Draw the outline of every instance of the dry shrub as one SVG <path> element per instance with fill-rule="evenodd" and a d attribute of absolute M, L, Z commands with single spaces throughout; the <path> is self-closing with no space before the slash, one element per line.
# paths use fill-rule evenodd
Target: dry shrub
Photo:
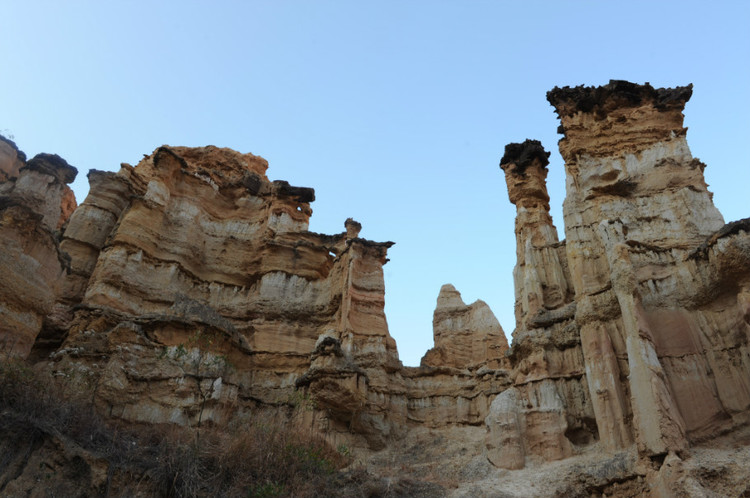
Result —
<path fill-rule="evenodd" d="M 159 481 L 168 484 L 172 496 L 197 496 L 206 495 L 264 497 L 271 496 L 318 496 L 322 494 L 335 494 L 326 490 L 335 479 L 338 470 L 347 462 L 340 454 L 323 442 L 293 429 L 289 425 L 263 417 L 240 428 L 220 428 L 202 429 L 191 441 L 183 441 L 173 446 L 160 470 Z"/>
<path fill-rule="evenodd" d="M 293 428 L 283 417 L 261 416 L 241 426 L 195 429 L 172 426 L 136 426 L 104 420 L 94 409 L 92 386 L 71 377 L 62 382 L 35 371 L 23 362 L 0 358 L 0 445 L 4 450 L 0 460 L 0 477 L 5 473 L 14 453 L 38 446 L 30 443 L 48 438 L 58 438 L 89 452 L 92 456 L 106 459 L 110 468 L 106 494 L 110 496 L 153 495 L 175 497 L 210 496 L 238 496 L 249 497 L 338 495 L 339 469 L 348 463 L 347 459 L 322 441 Z"/>
<path fill-rule="evenodd" d="M 174 426 L 135 425 L 103 419 L 94 408 L 95 383 L 74 375 L 58 379 L 32 369 L 23 362 L 0 358 L 0 483 L 21 474 L 11 469 L 19 454 L 41 448 L 44 440 L 61 441 L 97 459 L 104 458 L 108 465 L 107 484 L 95 494 L 104 496 L 227 497 L 272 497 L 283 496 L 306 497 L 444 497 L 444 490 L 440 485 L 404 478 L 391 479 L 375 476 L 361 468 L 342 471 L 351 461 L 347 451 L 338 452 L 310 432 L 292 424 L 279 412 L 267 412 L 225 427 L 186 428 Z M 79 475 L 78 481 L 58 482 L 57 490 L 47 490 L 59 496 L 73 496 L 73 490 L 82 497 L 80 476 L 88 475 L 85 468 L 65 475 Z"/>

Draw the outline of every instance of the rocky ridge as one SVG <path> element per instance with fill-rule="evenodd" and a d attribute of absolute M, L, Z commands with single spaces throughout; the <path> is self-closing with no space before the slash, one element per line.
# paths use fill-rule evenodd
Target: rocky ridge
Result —
<path fill-rule="evenodd" d="M 377 450 L 413 422 L 436 426 L 483 423 L 492 397 L 507 385 L 507 375 L 496 366 L 503 353 L 487 337 L 505 337 L 487 305 L 475 312 L 492 330 L 461 331 L 470 343 L 482 344 L 468 365 L 442 365 L 420 368 L 402 368 L 384 316 L 383 267 L 391 242 L 374 242 L 358 237 L 362 225 L 348 218 L 341 234 L 323 235 L 307 231 L 315 191 L 266 178 L 267 162 L 260 157 L 212 147 L 194 149 L 162 146 L 134 167 L 124 163 L 118 173 L 90 171 L 90 195 L 65 221 L 65 230 L 51 243 L 67 259 L 67 272 L 55 272 L 55 300 L 48 298 L 32 333 L 37 341 L 18 354 L 37 360 L 53 373 L 85 375 L 97 384 L 96 401 L 101 411 L 117 419 L 150 424 L 171 423 L 189 426 L 205 423 L 224 424 L 253 410 L 283 410 L 306 402 L 306 422 L 336 444 Z M 14 340 L 18 332 L 9 329 L 6 342 Z"/>
<path fill-rule="evenodd" d="M 8 139 L 0 140 L 0 280 L 0 345 L 5 356 L 18 356 L 57 377 L 83 379 L 93 387 L 98 412 L 125 423 L 227 426 L 262 412 L 277 414 L 326 438 L 332 446 L 350 448 L 359 463 L 389 473 L 395 460 L 418 477 L 452 479 L 456 497 L 501 493 L 508 496 L 598 495 L 696 496 L 717 483 L 704 475 L 712 464 L 701 455 L 745 455 L 749 446 L 743 443 L 724 452 L 721 442 L 747 429 L 750 412 L 750 304 L 748 220 L 726 224 L 714 206 L 702 173 L 706 166 L 689 154 L 682 113 L 693 87 L 665 89 L 614 80 L 602 87 L 555 88 L 547 96 L 560 118 L 560 149 L 566 168 L 565 239 L 560 240 L 550 215 L 546 179 L 549 155 L 537 140 L 508 145 L 501 161 L 510 200 L 516 207 L 515 327 L 511 348 L 493 314 L 482 300 L 467 306 L 450 284 L 440 290 L 433 320 L 435 345 L 416 367 L 402 367 L 383 311 L 385 295 L 383 269 L 391 243 L 361 239 L 362 225 L 348 218 L 341 234 L 327 235 L 307 231 L 315 191 L 268 179 L 265 159 L 215 147 L 161 147 L 134 167 L 124 163 L 118 173 L 90 171 L 90 194 L 78 208 L 68 186 L 77 171 L 57 156 L 42 154 L 30 160 Z M 726 489 L 743 492 L 741 481 L 723 475 Z M 537 489 L 522 483 L 532 470 L 539 477 Z"/>

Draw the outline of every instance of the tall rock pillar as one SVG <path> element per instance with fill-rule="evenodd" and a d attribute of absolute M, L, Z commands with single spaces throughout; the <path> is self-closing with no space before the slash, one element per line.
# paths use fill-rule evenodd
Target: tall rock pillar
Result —
<path fill-rule="evenodd" d="M 576 315 L 597 422 L 604 447 L 612 449 L 629 445 L 634 435 L 642 454 L 657 455 L 686 448 L 685 425 L 673 392 L 685 376 L 670 376 L 662 361 L 674 362 L 670 346 L 658 350 L 668 336 L 677 333 L 673 326 L 685 318 L 687 312 L 680 309 L 681 293 L 691 293 L 692 283 L 679 281 L 686 273 L 677 267 L 690 250 L 723 225 L 723 219 L 713 204 L 703 177 L 704 165 L 692 157 L 686 142 L 682 111 L 693 90 L 691 86 L 663 90 L 618 80 L 601 87 L 555 88 L 546 95 L 561 119 L 560 132 L 564 134 L 559 145 L 566 167 L 566 198 L 564 204 L 567 257 L 577 301 Z"/>
<path fill-rule="evenodd" d="M 559 245 L 557 232 L 549 212 L 549 197 L 546 185 L 547 168 L 549 153 L 545 151 L 540 142 L 535 140 L 527 140 L 522 143 L 512 143 L 507 145 L 500 166 L 504 171 L 510 200 L 517 208 L 515 227 L 517 254 L 517 261 L 514 271 L 514 279 L 516 303 L 515 310 L 517 328 L 527 327 L 531 318 L 544 309 L 555 309 L 565 304 L 569 295 L 569 288 L 558 252 Z"/>
<path fill-rule="evenodd" d="M 516 326 L 510 356 L 514 387 L 496 397 L 491 406 L 486 422 L 489 429 L 486 444 L 490 461 L 501 468 L 523 468 L 526 456 L 536 456 L 548 460 L 562 459 L 573 454 L 575 446 L 589 442 L 596 437 L 584 371 L 583 359 L 573 318 L 575 308 L 565 258 L 565 245 L 559 241 L 549 213 L 549 198 L 546 187 L 548 155 L 538 141 L 527 140 L 523 143 L 507 145 L 500 165 L 505 174 L 510 201 L 517 206 L 516 226 L 517 262 L 514 270 Z"/>

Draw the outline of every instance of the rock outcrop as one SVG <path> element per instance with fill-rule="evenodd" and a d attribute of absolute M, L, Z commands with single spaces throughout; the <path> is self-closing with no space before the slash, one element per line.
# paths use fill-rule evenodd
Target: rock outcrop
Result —
<path fill-rule="evenodd" d="M 58 233 L 67 220 L 75 203 L 72 191 L 67 185 L 75 179 L 77 170 L 57 155 L 40 154 L 29 160 L 10 140 L 0 137 L 0 227 L 0 327 L 0 354 L 24 357 L 28 355 L 59 295 L 61 278 L 69 268 L 69 257 L 59 249 Z"/>
<path fill-rule="evenodd" d="M 574 318 L 576 305 L 565 253 L 566 245 L 560 242 L 549 212 L 549 198 L 546 187 L 548 156 L 538 141 L 528 140 L 524 144 L 508 144 L 500 166 L 505 172 L 509 198 L 517 206 L 516 231 L 517 262 L 514 270 L 516 327 L 509 356 L 512 363 L 512 376 L 514 387 L 494 400 L 486 422 L 489 430 L 487 438 L 488 458 L 497 465 L 509 468 L 523 468 L 527 456 L 536 456 L 548 461 L 572 456 L 575 445 L 586 445 L 598 437 L 585 374 L 585 366 Z"/>
<path fill-rule="evenodd" d="M 62 237 L 61 248 L 71 256 L 71 272 L 62 282 L 64 291 L 55 308 L 62 346 L 52 354 L 52 370 L 81 369 L 98 380 L 97 400 L 104 412 L 126 420 L 154 423 L 172 422 L 189 425 L 211 422 L 220 423 L 257 404 L 270 407 L 299 402 L 295 384 L 310 366 L 323 337 L 334 339 L 355 369 L 354 384 L 364 389 L 362 403 L 379 390 L 374 373 L 369 379 L 363 368 L 387 371 L 399 367 L 395 343 L 388 333 L 384 312 L 383 266 L 390 242 L 377 243 L 358 238 L 359 224 L 347 219 L 345 233 L 329 236 L 307 231 L 314 191 L 266 178 L 267 162 L 259 157 L 214 147 L 199 148 L 161 147 L 134 167 L 124 164 L 118 173 L 90 172 L 90 195 L 74 213 Z M 323 385 L 317 390 L 321 412 L 329 406 Z M 362 409 L 355 403 L 346 406 L 348 416 Z M 314 374 L 306 377 L 315 386 Z"/>
<path fill-rule="evenodd" d="M 500 369 L 507 343 L 491 311 L 482 302 L 458 311 L 456 329 L 444 333 L 467 339 L 456 360 L 415 369 L 402 367 L 384 313 L 383 267 L 391 242 L 373 242 L 360 238 L 361 224 L 348 218 L 341 234 L 323 235 L 307 231 L 315 191 L 266 178 L 267 163 L 262 158 L 215 147 L 191 148 L 164 146 L 134 167 L 124 163 L 118 173 L 90 171 L 90 194 L 67 220 L 63 192 L 48 196 L 44 212 L 49 249 L 38 260 L 58 265 L 44 274 L 44 289 L 26 293 L 44 298 L 17 354 L 33 359 L 58 376 L 82 376 L 97 387 L 95 398 L 100 411 L 114 418 L 138 423 L 225 424 L 254 410 L 282 410 L 337 443 L 377 449 L 415 423 L 435 427 L 457 424 L 480 425 L 494 396 L 508 386 L 507 371 Z M 31 160 L 29 171 L 38 172 L 45 158 Z M 50 234 L 66 219 L 63 233 Z M 35 191 L 49 193 L 48 182 Z M 3 170 L 14 172 L 13 160 Z"/>
<path fill-rule="evenodd" d="M 682 110 L 693 88 L 660 89 L 614 80 L 604 87 L 557 88 L 547 93 L 561 120 L 560 151 L 565 161 L 567 193 L 564 205 L 566 240 L 559 243 L 548 212 L 545 178 L 546 154 L 537 141 L 509 145 L 501 164 L 506 176 L 510 200 L 519 208 L 516 223 L 518 259 L 514 275 L 517 325 L 510 354 L 513 364 L 514 388 L 497 397 L 487 418 L 489 455 L 494 464 L 512 469 L 524 466 L 524 456 L 539 456 L 546 460 L 566 457 L 595 441 L 606 452 L 622 451 L 635 443 L 640 455 L 661 461 L 667 454 L 678 460 L 691 445 L 746 424 L 750 415 L 750 330 L 747 319 L 750 242 L 746 220 L 725 225 L 702 176 L 705 165 L 692 157 L 685 139 Z M 536 413 L 544 413 L 544 426 L 535 422 Z"/>
<path fill-rule="evenodd" d="M 565 239 L 561 241 L 551 218 L 546 181 L 549 154 L 537 140 L 508 145 L 501 161 L 510 200 L 516 207 L 515 328 L 510 349 L 498 321 L 482 300 L 467 306 L 451 284 L 441 288 L 433 318 L 434 344 L 417 367 L 402 367 L 386 318 L 383 270 L 391 243 L 361 239 L 362 225 L 349 218 L 341 234 L 327 235 L 308 231 L 314 190 L 267 178 L 264 158 L 215 147 L 161 147 L 134 167 L 124 163 L 118 173 L 89 171 L 90 194 L 78 208 L 68 186 L 77 172 L 60 157 L 42 153 L 30 160 L 7 138 L 0 142 L 0 354 L 27 358 L 40 371 L 92 388 L 94 406 L 105 417 L 127 423 L 228 426 L 267 411 L 389 470 L 401 451 L 420 455 L 402 466 L 420 473 L 429 468 L 504 494 L 498 475 L 523 496 L 607 494 L 665 496 L 713 487 L 735 465 L 724 489 L 746 493 L 750 467 L 731 463 L 747 457 L 750 402 L 750 218 L 725 224 L 702 177 L 705 165 L 690 155 L 681 114 L 693 88 L 661 89 L 614 80 L 603 87 L 556 88 L 547 94 L 560 119 L 560 149 L 566 167 Z M 549 488 L 545 495 L 517 483 L 539 477 Z M 4 486 L 32 489 L 0 468 Z M 733 434 L 739 435 L 732 450 L 721 450 Z"/>
<path fill-rule="evenodd" d="M 505 354 L 508 349 L 508 344 L 503 329 L 489 307 L 484 301 L 478 300 L 469 306 L 464 303 L 459 292 L 450 284 L 444 284 L 440 291 L 433 317 L 433 331 L 435 347 L 428 351 L 420 362 L 422 366 L 465 368 L 474 369 L 484 366 L 494 369 L 498 369 L 506 366 Z"/>

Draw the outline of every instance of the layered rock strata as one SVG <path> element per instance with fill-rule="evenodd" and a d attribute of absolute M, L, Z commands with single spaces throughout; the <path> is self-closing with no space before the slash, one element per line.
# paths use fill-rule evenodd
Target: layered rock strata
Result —
<path fill-rule="evenodd" d="M 134 167 L 124 163 L 118 173 L 89 171 L 90 194 L 77 209 L 69 187 L 76 171 L 58 156 L 42 154 L 28 161 L 9 139 L 0 144 L 0 354 L 26 357 L 54 375 L 92 387 L 97 408 L 108 417 L 135 423 L 216 424 L 242 423 L 264 409 L 366 455 L 383 448 L 433 448 L 420 462 L 440 463 L 443 437 L 451 439 L 454 458 L 479 459 L 490 476 L 485 455 L 497 467 L 517 469 L 567 457 L 573 478 L 549 485 L 561 494 L 592 493 L 663 496 L 700 488 L 713 449 L 700 445 L 722 434 L 741 434 L 732 458 L 741 453 L 750 412 L 750 220 L 725 223 L 713 204 L 703 176 L 704 165 L 689 153 L 681 114 L 692 88 L 661 89 L 615 81 L 602 87 L 555 88 L 547 96 L 562 121 L 560 148 L 566 168 L 565 240 L 560 241 L 550 215 L 546 179 L 549 155 L 536 140 L 508 146 L 501 161 L 510 200 L 516 207 L 515 327 L 511 349 L 490 309 L 481 300 L 467 306 L 452 285 L 441 288 L 433 319 L 435 344 L 418 367 L 402 367 L 386 321 L 383 269 L 391 243 L 360 238 L 361 224 L 348 218 L 341 234 L 325 235 L 308 231 L 314 190 L 268 179 L 263 158 L 219 148 L 161 147 Z M 731 490 L 745 489 L 735 475 Z"/>
<path fill-rule="evenodd" d="M 34 328 L 25 333 L 25 347 L 19 354 L 39 359 L 55 374 L 81 377 L 96 387 L 96 405 L 109 416 L 135 422 L 193 425 L 227 423 L 255 410 L 278 409 L 336 442 L 378 448 L 412 424 L 440 427 L 450 424 L 481 425 L 493 397 L 508 386 L 507 372 L 498 368 L 503 351 L 492 343 L 502 331 L 487 307 L 475 303 L 469 313 L 482 338 L 469 344 L 469 364 L 436 364 L 420 368 L 403 368 L 384 316 L 383 266 L 392 242 L 377 243 L 360 238 L 361 224 L 348 218 L 343 234 L 323 235 L 307 231 L 315 191 L 266 178 L 267 163 L 262 158 L 215 147 L 191 148 L 164 146 L 134 167 L 124 163 L 118 173 L 89 171 L 90 193 L 50 245 L 60 256 L 45 255 L 43 263 L 65 261 L 67 271 L 47 274 L 44 306 L 39 307 Z M 47 196 L 59 208 L 47 215 L 50 231 L 61 218 L 60 197 Z M 3 171 L 14 172 L 12 156 Z"/>
<path fill-rule="evenodd" d="M 569 180 L 564 209 L 569 263 L 579 305 L 576 315 L 588 363 L 594 364 L 604 356 L 627 358 L 589 375 L 593 385 L 626 373 L 629 383 L 602 383 L 594 407 L 605 424 L 609 413 L 633 414 L 630 429 L 642 452 L 657 455 L 686 448 L 689 440 L 724 430 L 746 420 L 750 405 L 748 327 L 742 318 L 741 303 L 748 271 L 734 274 L 735 284 L 722 288 L 706 278 L 706 272 L 719 261 L 747 261 L 747 234 L 737 233 L 724 241 L 740 248 L 717 255 L 703 267 L 687 257 L 702 243 L 722 228 L 724 220 L 713 204 L 703 176 L 705 165 L 691 156 L 685 137 L 682 110 L 692 91 L 692 86 L 657 90 L 648 85 L 613 82 L 602 88 L 555 89 L 547 96 L 559 114 L 564 137 L 560 144 Z M 601 438 L 611 447 L 622 446 L 628 440 L 605 433 Z M 725 389 L 733 385 L 732 395 Z"/>
<path fill-rule="evenodd" d="M 392 369 L 401 366 L 383 314 L 384 292 L 382 269 L 390 243 L 376 243 L 358 238 L 359 224 L 347 219 L 346 232 L 331 237 L 307 231 L 314 191 L 266 178 L 267 162 L 260 157 L 212 147 L 200 148 L 162 147 L 135 167 L 124 164 L 118 173 L 90 172 L 91 190 L 86 200 L 71 218 L 60 247 L 71 256 L 71 274 L 63 280 L 64 291 L 58 303 L 59 329 L 68 332 L 61 349 L 52 354 L 55 370 L 78 369 L 98 379 L 98 402 L 108 414 L 129 420 L 155 423 L 170 422 L 193 425 L 209 421 L 220 423 L 254 404 L 273 406 L 298 403 L 294 382 L 308 369 L 318 338 L 332 335 L 362 374 L 361 383 L 369 379 L 361 368 Z"/>
<path fill-rule="evenodd" d="M 685 139 L 682 110 L 692 91 L 690 86 L 667 90 L 613 80 L 605 87 L 556 88 L 547 94 L 561 121 L 560 151 L 565 161 L 567 193 L 564 206 L 566 240 L 558 244 L 545 206 L 548 199 L 544 185 L 546 156 L 536 141 L 509 145 L 501 165 L 506 174 L 509 196 L 519 209 L 516 226 L 518 257 L 515 273 L 517 326 L 511 351 L 515 386 L 494 400 L 488 420 L 490 459 L 498 465 L 517 469 L 525 464 L 524 455 L 537 454 L 547 459 L 565 456 L 573 448 L 597 441 L 602 449 L 612 452 L 636 446 L 641 456 L 661 460 L 666 454 L 684 455 L 689 446 L 747 423 L 750 412 L 750 335 L 747 310 L 750 245 L 746 220 L 726 225 L 713 204 L 703 176 L 705 165 L 692 157 Z M 539 398 L 521 390 L 533 369 L 535 382 L 547 387 L 547 405 L 569 423 L 548 424 L 543 434 L 556 442 L 556 452 L 535 452 L 532 441 L 537 437 L 525 411 Z M 577 391 L 562 389 L 551 365 L 564 364 L 566 375 L 575 372 Z M 571 417 L 590 428 L 591 438 L 576 440 L 569 435 Z"/>
<path fill-rule="evenodd" d="M 27 357 L 60 293 L 60 280 L 69 268 L 69 257 L 60 250 L 58 235 L 75 205 L 75 199 L 69 185 L 75 178 L 78 171 L 57 155 L 40 154 L 29 160 L 10 140 L 0 137 L 0 227 L 0 325 L 0 355 Z"/>
<path fill-rule="evenodd" d="M 585 365 L 574 320 L 576 305 L 565 253 L 566 245 L 560 242 L 549 212 L 549 197 L 546 186 L 548 155 L 538 141 L 528 140 L 523 144 L 509 144 L 501 161 L 511 202 L 517 207 L 516 228 L 517 263 L 514 269 L 516 327 L 509 356 L 512 363 L 513 386 L 494 400 L 486 422 L 489 430 L 487 438 L 488 459 L 498 466 L 515 469 L 524 467 L 527 457 L 555 460 L 573 455 L 575 445 L 586 445 L 598 437 L 585 374 Z"/>

